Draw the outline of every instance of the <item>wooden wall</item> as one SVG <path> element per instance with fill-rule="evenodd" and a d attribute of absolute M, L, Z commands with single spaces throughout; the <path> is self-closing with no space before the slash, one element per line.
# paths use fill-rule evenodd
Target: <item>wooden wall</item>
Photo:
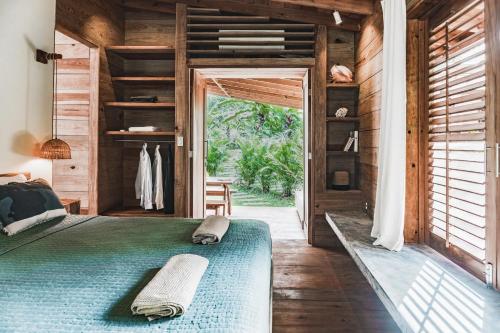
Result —
<path fill-rule="evenodd" d="M 65 141 L 70 145 L 72 152 L 72 160 L 54 160 L 52 164 L 53 168 L 53 187 L 60 198 L 81 199 L 81 207 L 83 211 L 88 210 L 89 198 L 89 117 L 90 91 L 90 48 L 83 44 L 60 33 L 56 33 L 56 53 L 62 54 L 63 59 L 58 61 L 57 82 L 57 114 L 58 118 L 57 127 L 58 137 Z"/>
<path fill-rule="evenodd" d="M 356 76 L 356 82 L 360 85 L 359 94 L 360 138 L 360 187 L 368 207 L 369 214 L 373 216 L 375 201 L 377 178 L 377 152 L 379 141 L 379 132 L 380 126 L 379 122 L 381 103 L 382 69 L 383 24 L 380 6 L 375 6 L 376 10 L 374 14 L 368 17 L 363 21 L 359 37 L 359 42 L 357 47 L 355 68 Z"/>
<path fill-rule="evenodd" d="M 99 48 L 99 61 L 100 65 L 99 86 L 98 128 L 91 128 L 90 135 L 99 134 L 98 147 L 98 161 L 92 162 L 92 168 L 97 166 L 99 187 L 97 191 L 98 211 L 101 212 L 121 203 L 122 183 L 122 161 L 121 150 L 116 149 L 116 143 L 102 134 L 106 128 L 116 128 L 121 127 L 119 113 L 112 117 L 106 117 L 102 106 L 103 102 L 115 101 L 115 92 L 113 88 L 105 47 L 115 45 L 122 45 L 124 41 L 124 22 L 122 6 L 116 1 L 96 0 L 81 1 L 65 0 L 58 0 L 56 14 L 56 29 L 82 42 L 91 44 Z"/>

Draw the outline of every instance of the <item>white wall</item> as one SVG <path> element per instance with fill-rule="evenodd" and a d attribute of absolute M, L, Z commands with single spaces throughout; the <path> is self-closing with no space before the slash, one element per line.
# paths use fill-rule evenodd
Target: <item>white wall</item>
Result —
<path fill-rule="evenodd" d="M 33 178 L 42 177 L 51 182 L 51 161 L 36 158 L 37 151 L 42 143 L 51 137 L 51 118 L 52 64 L 45 65 L 35 62 L 35 52 L 37 48 L 51 52 L 53 48 L 53 39 L 55 19 L 54 12 L 55 0 L 0 0 L 0 173 L 23 171 L 31 171 Z"/>

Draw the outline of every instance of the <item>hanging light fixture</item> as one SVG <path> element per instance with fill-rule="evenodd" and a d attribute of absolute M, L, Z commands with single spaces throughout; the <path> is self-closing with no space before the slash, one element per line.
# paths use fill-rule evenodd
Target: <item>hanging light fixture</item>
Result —
<path fill-rule="evenodd" d="M 54 53 L 47 53 L 37 49 L 37 61 L 40 56 L 41 60 L 46 63 L 50 60 L 53 60 L 53 77 L 52 110 L 53 131 L 53 135 L 52 139 L 47 141 L 42 145 L 40 154 L 41 158 L 54 160 L 55 159 L 71 159 L 71 147 L 65 142 L 57 137 L 58 124 L 57 123 L 58 118 L 57 105 L 58 105 L 57 98 L 57 91 L 58 87 L 57 82 L 57 77 L 58 59 L 62 59 L 62 55 L 55 53 L 55 46 L 56 36 L 54 31 Z"/>

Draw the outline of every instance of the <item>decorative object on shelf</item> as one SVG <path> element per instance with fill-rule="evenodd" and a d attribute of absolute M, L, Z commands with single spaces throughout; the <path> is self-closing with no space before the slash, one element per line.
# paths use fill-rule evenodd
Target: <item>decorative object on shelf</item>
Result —
<path fill-rule="evenodd" d="M 352 146 L 354 152 L 358 152 L 359 134 L 359 132 L 357 131 L 351 131 L 348 139 L 344 147 L 343 151 L 348 152 Z"/>
<path fill-rule="evenodd" d="M 350 180 L 349 182 L 350 177 L 350 173 L 347 171 L 335 171 L 334 173 L 334 177 L 332 187 L 335 190 L 341 190 L 346 191 L 350 189 Z"/>
<path fill-rule="evenodd" d="M 343 150 L 345 151 L 343 152 L 348 152 L 350 149 L 354 141 L 354 138 L 350 136 L 347 141 L 345 145 Z"/>
<path fill-rule="evenodd" d="M 154 103 L 158 102 L 158 97 L 156 96 L 133 96 L 129 98 L 131 102 L 139 102 Z"/>
<path fill-rule="evenodd" d="M 335 115 L 338 118 L 342 118 L 346 117 L 346 116 L 348 112 L 348 108 L 344 107 L 339 108 L 336 112 Z"/>
<path fill-rule="evenodd" d="M 331 69 L 332 82 L 337 83 L 349 83 L 353 82 L 353 74 L 351 70 L 345 66 L 339 65 L 333 65 Z"/>
<path fill-rule="evenodd" d="M 44 51 L 37 50 L 37 62 L 39 56 L 44 56 L 47 64 L 49 60 L 53 60 L 53 77 L 52 100 L 52 113 L 53 133 L 53 137 L 42 145 L 40 152 L 40 158 L 49 159 L 53 160 L 58 159 L 71 159 L 71 148 L 65 141 L 58 139 L 57 135 L 58 125 L 58 115 L 57 108 L 58 104 L 57 97 L 57 69 L 58 59 L 62 59 L 62 55 L 55 53 L 55 31 L 54 34 L 54 53 L 40 53 Z"/>

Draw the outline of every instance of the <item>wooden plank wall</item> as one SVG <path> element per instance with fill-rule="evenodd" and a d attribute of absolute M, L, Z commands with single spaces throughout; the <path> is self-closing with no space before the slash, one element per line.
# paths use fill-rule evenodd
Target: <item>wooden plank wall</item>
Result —
<path fill-rule="evenodd" d="M 117 144 L 103 134 L 106 128 L 121 128 L 121 122 L 118 111 L 113 117 L 106 117 L 102 106 L 104 102 L 115 100 L 115 94 L 112 83 L 108 61 L 105 51 L 105 47 L 113 45 L 122 45 L 124 41 L 124 21 L 122 8 L 116 1 L 96 0 L 90 0 L 85 2 L 69 0 L 58 0 L 56 12 L 56 29 L 84 43 L 90 43 L 99 48 L 99 62 L 100 66 L 99 85 L 99 121 L 98 128 L 99 142 L 98 161 L 91 168 L 98 167 L 98 187 L 97 191 L 98 213 L 107 210 L 121 203 L 122 183 L 122 154 L 120 149 L 116 149 Z"/>
<path fill-rule="evenodd" d="M 381 103 L 382 69 L 383 27 L 382 15 L 380 6 L 376 6 L 375 13 L 364 20 L 361 27 L 355 63 L 356 81 L 360 86 L 359 97 L 360 133 L 360 185 L 369 213 L 372 217 L 375 204 L 375 200 L 378 168 L 377 167 L 377 152 L 379 141 L 379 132 L 380 126 L 379 122 Z"/>
<path fill-rule="evenodd" d="M 63 54 L 63 59 L 58 61 L 57 82 L 58 136 L 70 145 L 72 152 L 72 160 L 54 160 L 52 165 L 53 179 L 53 187 L 59 197 L 70 199 L 80 199 L 82 211 L 87 211 L 89 206 L 89 116 L 90 94 L 90 51 L 89 47 L 58 32 L 56 36 L 56 53 Z"/>

